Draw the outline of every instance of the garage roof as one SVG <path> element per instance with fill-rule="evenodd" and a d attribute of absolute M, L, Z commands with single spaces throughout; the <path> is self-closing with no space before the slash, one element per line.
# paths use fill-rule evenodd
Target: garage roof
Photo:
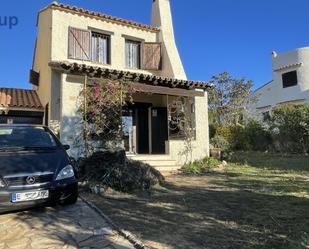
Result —
<path fill-rule="evenodd" d="M 11 88 L 0 88 L 0 108 L 12 108 L 33 109 L 43 109 L 43 107 L 39 98 L 36 91 L 32 90 L 19 89 Z"/>

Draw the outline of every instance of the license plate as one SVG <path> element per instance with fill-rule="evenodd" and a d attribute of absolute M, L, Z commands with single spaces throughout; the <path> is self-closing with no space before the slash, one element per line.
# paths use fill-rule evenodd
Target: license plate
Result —
<path fill-rule="evenodd" d="M 43 199 L 47 199 L 49 196 L 49 191 L 47 190 L 43 190 L 41 191 L 24 192 L 22 193 L 13 193 L 12 196 L 12 202 L 19 202 L 30 201 Z"/>

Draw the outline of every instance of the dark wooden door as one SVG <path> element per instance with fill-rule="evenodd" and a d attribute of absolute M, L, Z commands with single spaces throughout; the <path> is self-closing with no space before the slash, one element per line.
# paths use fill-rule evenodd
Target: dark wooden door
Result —
<path fill-rule="evenodd" d="M 167 114 L 167 109 L 165 108 L 153 108 L 151 113 L 152 119 L 152 154 L 165 154 L 165 143 L 168 139 L 168 135 Z"/>
<path fill-rule="evenodd" d="M 149 125 L 148 110 L 149 106 L 145 105 L 137 105 L 136 110 L 137 114 L 137 118 L 136 122 L 137 126 L 137 153 L 140 154 L 149 154 Z"/>

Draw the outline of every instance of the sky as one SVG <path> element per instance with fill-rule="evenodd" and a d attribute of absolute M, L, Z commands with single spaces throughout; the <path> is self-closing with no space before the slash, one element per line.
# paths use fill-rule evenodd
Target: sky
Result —
<path fill-rule="evenodd" d="M 271 58 L 271 52 L 274 50 L 280 53 L 309 45 L 309 0 L 304 0 L 171 0 L 176 40 L 188 79 L 193 80 L 209 81 L 212 75 L 225 71 L 238 78 L 243 77 L 254 82 L 254 89 L 260 86 L 272 79 Z M 36 26 L 37 12 L 53 1 L 45 0 L 13 0 L 7 1 L 1 0 L 0 8 L 0 87 L 31 88 L 28 80 L 33 58 L 33 53 L 36 36 Z M 63 0 L 59 2 L 77 6 L 115 16 L 148 24 L 150 23 L 152 0 Z M 3 25 L 5 20 L 10 18 L 14 22 L 18 20 L 17 24 L 11 27 Z"/>

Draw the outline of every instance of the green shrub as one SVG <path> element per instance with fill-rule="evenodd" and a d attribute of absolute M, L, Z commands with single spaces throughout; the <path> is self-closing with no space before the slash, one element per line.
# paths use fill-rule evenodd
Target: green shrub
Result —
<path fill-rule="evenodd" d="M 238 124 L 239 125 L 232 126 L 231 130 L 232 134 L 231 149 L 234 150 L 242 150 L 244 151 L 251 150 L 251 146 L 248 139 L 246 131 L 246 127 Z"/>
<path fill-rule="evenodd" d="M 221 161 L 218 160 L 214 158 L 206 158 L 204 159 L 195 161 L 189 164 L 184 165 L 182 168 L 183 172 L 187 174 L 193 174 L 198 175 L 210 172 L 213 169 L 217 167 L 221 164 Z"/>
<path fill-rule="evenodd" d="M 245 128 L 246 135 L 248 142 L 250 146 L 250 150 L 257 151 L 261 151 L 263 152 L 269 149 L 272 143 L 272 137 L 270 132 L 259 122 L 255 120 L 250 120 L 247 124 Z"/>
<path fill-rule="evenodd" d="M 215 135 L 210 141 L 211 145 L 215 148 L 219 148 L 223 151 L 228 151 L 230 147 L 230 145 L 228 141 L 223 137 L 219 135 Z"/>
<path fill-rule="evenodd" d="M 235 151 L 239 150 L 246 151 L 254 150 L 255 151 L 266 151 L 271 146 L 272 140 L 271 133 L 259 122 L 254 120 L 250 120 L 245 126 L 240 124 L 234 125 L 227 125 L 217 128 L 217 133 L 213 140 L 218 143 L 217 141 L 217 137 L 221 138 L 222 136 L 228 143 L 230 150 Z M 213 143 L 215 142 L 210 142 Z"/>
<path fill-rule="evenodd" d="M 218 127 L 217 127 L 216 131 L 216 135 L 220 136 L 227 140 L 230 144 L 232 141 L 233 136 L 232 133 L 232 126 L 230 125 L 226 125 Z"/>
<path fill-rule="evenodd" d="M 309 104 L 300 105 L 290 104 L 286 104 L 284 105 L 280 105 L 273 109 L 273 112 L 269 122 L 270 129 L 273 135 L 274 143 L 276 149 L 282 152 L 301 153 L 309 153 Z"/>
<path fill-rule="evenodd" d="M 217 132 L 217 126 L 213 124 L 210 124 L 209 127 L 209 136 L 211 140 L 216 134 Z"/>

